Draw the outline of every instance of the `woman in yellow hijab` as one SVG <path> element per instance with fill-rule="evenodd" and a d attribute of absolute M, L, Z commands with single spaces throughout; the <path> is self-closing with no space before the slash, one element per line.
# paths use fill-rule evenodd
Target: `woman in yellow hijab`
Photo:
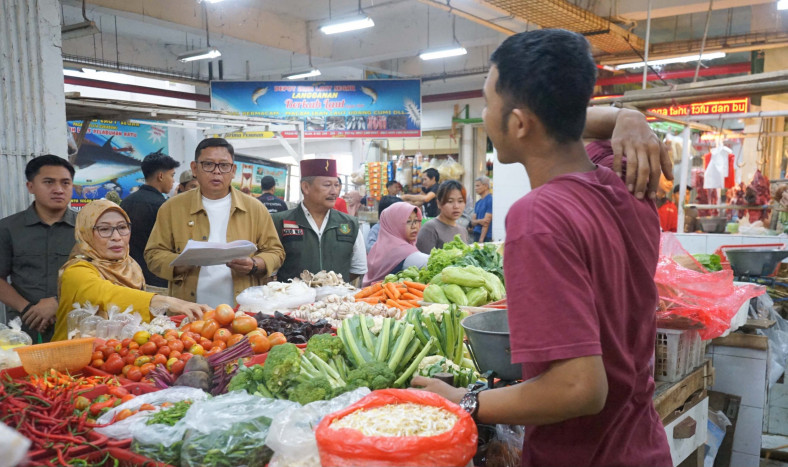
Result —
<path fill-rule="evenodd" d="M 96 200 L 84 206 L 77 216 L 75 232 L 76 244 L 69 259 L 59 271 L 59 307 L 57 311 L 55 329 L 53 340 L 67 340 L 67 316 L 75 303 L 83 304 L 87 302 L 99 307 L 101 314 L 114 305 L 123 310 L 130 306 L 148 322 L 151 318 L 150 308 L 166 309 L 169 314 L 184 314 L 193 319 L 201 316 L 208 307 L 143 291 L 146 284 L 141 268 L 129 254 L 130 221 L 126 213 L 115 203 L 105 200 Z"/>

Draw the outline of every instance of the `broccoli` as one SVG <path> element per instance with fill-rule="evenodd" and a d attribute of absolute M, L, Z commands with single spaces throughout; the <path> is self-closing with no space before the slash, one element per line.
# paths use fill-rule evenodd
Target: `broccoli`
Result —
<path fill-rule="evenodd" d="M 301 356 L 299 351 L 295 344 L 289 343 L 285 343 L 271 348 L 262 369 L 262 375 L 266 385 L 272 394 L 278 397 L 282 396 L 289 386 L 298 377 L 301 372 Z"/>
<path fill-rule="evenodd" d="M 339 337 L 326 334 L 317 334 L 310 338 L 307 344 L 306 352 L 309 352 L 315 355 L 325 362 L 329 364 L 334 371 L 342 378 L 346 377 L 347 371 L 344 357 L 345 353 L 344 345 L 342 341 Z"/>
<path fill-rule="evenodd" d="M 395 373 L 391 370 L 387 364 L 383 362 L 372 361 L 364 364 L 348 373 L 347 385 L 349 389 L 354 389 L 360 387 L 367 387 L 372 390 L 384 389 L 391 387 L 396 378 Z"/>
<path fill-rule="evenodd" d="M 301 380 L 287 390 L 289 400 L 305 405 L 311 402 L 322 400 L 328 400 L 333 396 L 334 390 L 328 380 L 324 377 L 319 377 L 306 380 Z"/>
<path fill-rule="evenodd" d="M 272 398 L 274 397 L 265 385 L 263 375 L 263 366 L 259 365 L 255 365 L 251 367 L 240 366 L 235 376 L 231 380 L 227 388 L 227 392 L 236 391 L 245 391 L 250 394 L 257 395 L 263 397 Z"/>

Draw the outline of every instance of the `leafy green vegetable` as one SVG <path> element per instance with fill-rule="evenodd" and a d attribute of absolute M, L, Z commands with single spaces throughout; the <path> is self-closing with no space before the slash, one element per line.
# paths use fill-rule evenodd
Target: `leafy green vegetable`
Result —
<path fill-rule="evenodd" d="M 693 256 L 703 267 L 709 271 L 714 272 L 722 270 L 721 261 L 719 255 L 713 254 L 694 254 Z"/>
<path fill-rule="evenodd" d="M 221 430 L 204 433 L 195 430 L 187 432 L 183 442 L 180 465 L 184 467 L 231 467 L 235 466 L 264 467 L 271 459 L 273 452 L 265 443 L 271 421 L 270 417 L 262 416 L 251 420 L 235 423 L 227 430 Z"/>
<path fill-rule="evenodd" d="M 146 425 L 161 424 L 169 426 L 173 426 L 185 416 L 192 403 L 192 400 L 185 400 L 175 403 L 173 406 L 155 413 L 146 421 Z"/>
<path fill-rule="evenodd" d="M 288 400 L 297 402 L 303 405 L 320 400 L 328 400 L 333 396 L 334 390 L 328 380 L 324 377 L 317 377 L 306 380 L 300 381 L 288 389 Z"/>

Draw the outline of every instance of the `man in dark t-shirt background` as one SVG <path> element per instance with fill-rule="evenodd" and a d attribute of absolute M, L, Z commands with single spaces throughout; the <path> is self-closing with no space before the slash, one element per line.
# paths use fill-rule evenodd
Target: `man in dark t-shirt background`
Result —
<path fill-rule="evenodd" d="M 276 196 L 275 195 L 276 180 L 271 175 L 265 176 L 261 179 L 261 186 L 262 194 L 258 198 L 266 207 L 270 213 L 282 212 L 288 210 L 287 204 L 281 199 Z"/>
<path fill-rule="evenodd" d="M 586 111 L 597 75 L 587 40 L 577 33 L 555 29 L 543 29 L 512 35 L 491 55 L 492 64 L 484 86 L 486 105 L 483 115 L 485 128 L 502 164 L 521 163 L 525 167 L 533 190 L 514 204 L 507 215 L 504 260 L 512 364 L 521 364 L 523 383 L 476 393 L 428 378 L 414 377 L 412 385 L 436 392 L 461 405 L 483 424 L 525 424 L 522 465 L 597 465 L 672 466 L 666 434 L 652 401 L 655 385 L 650 360 L 654 352 L 658 295 L 653 279 L 658 259 L 660 228 L 653 200 L 657 187 L 653 169 L 664 160 L 663 171 L 670 165 L 641 113 L 610 108 Z M 635 157 L 627 167 L 627 184 L 611 168 L 619 169 L 622 146 L 629 155 L 646 155 L 641 162 L 651 165 L 647 200 L 642 179 L 635 184 Z M 589 127 L 599 133 L 613 127 L 611 141 L 584 146 L 581 138 L 590 134 Z M 648 136 L 633 146 L 632 142 L 644 130 Z M 562 216 L 555 215 L 556 205 L 562 208 Z"/>
<path fill-rule="evenodd" d="M 436 197 L 440 179 L 440 174 L 435 168 L 428 168 L 423 172 L 422 185 L 422 190 L 423 194 L 406 194 L 401 196 L 402 200 L 410 203 L 416 206 L 423 206 L 424 213 L 424 217 L 433 218 L 438 216 L 439 212 Z"/>

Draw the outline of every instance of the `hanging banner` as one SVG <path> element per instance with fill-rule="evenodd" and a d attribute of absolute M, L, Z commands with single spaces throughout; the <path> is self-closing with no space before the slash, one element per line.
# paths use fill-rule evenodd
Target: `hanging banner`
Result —
<path fill-rule="evenodd" d="M 141 169 L 142 158 L 150 154 L 157 153 L 168 154 L 168 133 L 165 127 L 125 122 L 97 120 L 91 121 L 82 143 L 78 146 L 76 142 L 83 125 L 83 121 L 68 121 L 69 135 L 68 141 L 69 159 L 75 167 L 76 171 L 73 183 L 72 207 L 78 210 L 91 201 L 105 197 L 112 190 L 122 199 L 138 189 L 145 182 Z"/>
<path fill-rule="evenodd" d="M 211 81 L 211 109 L 247 116 L 292 120 L 305 122 L 305 137 L 311 138 L 406 137 L 419 137 L 421 133 L 421 107 L 420 80 L 367 80 L 363 81 Z M 226 138 L 255 138 L 272 137 L 263 132 L 229 133 Z M 298 136 L 296 130 L 282 133 L 285 138 L 294 138 Z"/>
<path fill-rule="evenodd" d="M 234 159 L 237 167 L 234 177 L 231 183 L 236 188 L 247 194 L 258 197 L 263 193 L 260 185 L 261 179 L 265 176 L 271 176 L 276 180 L 275 191 L 275 196 L 285 200 L 289 168 L 287 165 L 236 154 Z"/>
<path fill-rule="evenodd" d="M 733 113 L 747 113 L 749 100 L 746 98 L 740 98 L 719 100 L 664 107 L 654 108 L 648 109 L 648 111 L 671 117 L 686 117 L 706 115 L 713 115 Z"/>

